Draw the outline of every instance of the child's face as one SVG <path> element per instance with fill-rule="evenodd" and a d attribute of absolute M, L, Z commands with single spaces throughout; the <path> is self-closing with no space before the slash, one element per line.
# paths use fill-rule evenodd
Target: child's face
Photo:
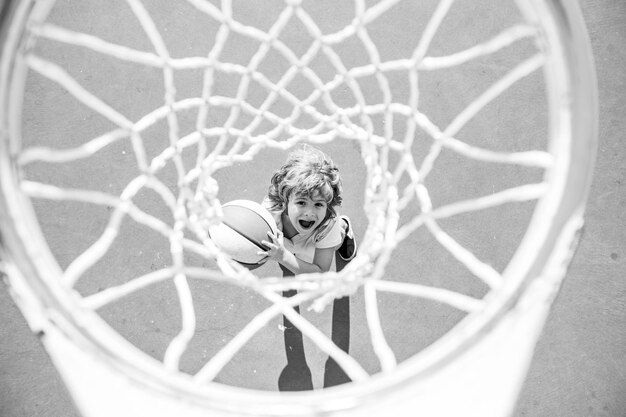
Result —
<path fill-rule="evenodd" d="M 289 220 L 299 234 L 306 234 L 310 233 L 318 227 L 324 220 L 328 210 L 326 201 L 318 191 L 310 197 L 305 195 L 290 195 L 288 203 L 287 212 Z"/>

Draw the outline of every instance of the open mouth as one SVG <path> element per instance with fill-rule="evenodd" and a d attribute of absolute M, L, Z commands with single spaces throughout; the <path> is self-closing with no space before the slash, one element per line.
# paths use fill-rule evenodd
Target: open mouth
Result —
<path fill-rule="evenodd" d="M 298 222 L 301 227 L 305 229 L 308 229 L 311 228 L 314 224 L 316 222 L 312 221 L 299 220 Z"/>

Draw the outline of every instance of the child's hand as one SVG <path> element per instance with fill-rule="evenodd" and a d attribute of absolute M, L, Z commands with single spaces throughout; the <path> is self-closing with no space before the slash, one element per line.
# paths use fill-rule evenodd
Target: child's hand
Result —
<path fill-rule="evenodd" d="M 285 250 L 283 233 L 279 230 L 276 234 L 269 232 L 267 233 L 272 242 L 264 240 L 261 243 L 269 248 L 267 251 L 259 251 L 258 254 L 261 255 L 265 255 L 272 259 L 278 261 L 282 260 Z"/>

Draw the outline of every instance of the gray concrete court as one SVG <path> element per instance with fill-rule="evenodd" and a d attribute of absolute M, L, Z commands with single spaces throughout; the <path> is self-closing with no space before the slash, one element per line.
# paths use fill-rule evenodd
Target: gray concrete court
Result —
<path fill-rule="evenodd" d="M 600 108 L 599 145 L 596 171 L 588 205 L 583 238 L 546 325 L 514 416 L 623 417 L 626 413 L 626 285 L 623 274 L 625 269 L 626 151 L 621 139 L 626 126 L 626 97 L 624 93 L 626 56 L 622 46 L 626 40 L 626 5 L 620 0 L 578 0 L 589 30 L 597 69 Z M 0 417 L 77 416 L 73 403 L 36 336 L 32 334 L 4 287 L 0 295 Z M 161 75 L 129 66 L 117 68 L 91 54 L 83 61 L 79 50 L 59 48 L 52 42 L 40 48 L 41 55 L 69 64 L 69 70 L 75 78 L 95 87 L 97 95 L 133 120 L 148 112 L 153 102 L 162 102 Z M 183 369 L 192 372 L 267 303 L 253 293 L 225 286 L 194 283 L 199 331 L 183 361 Z M 26 96 L 26 136 L 74 147 L 80 140 L 111 128 L 111 123 L 81 107 L 66 93 L 34 77 Z M 102 309 L 102 314 L 118 331 L 150 355 L 160 358 L 180 323 L 172 288 L 167 284 L 130 298 L 125 306 L 135 313 L 125 316 L 115 307 Z M 88 294 L 167 264 L 167 247 L 153 235 L 129 224 L 117 247 L 81 281 L 79 291 Z M 400 360 L 409 356 L 445 332 L 460 317 L 452 310 L 431 306 L 414 308 L 413 300 L 382 299 L 381 310 L 388 318 L 389 338 Z M 249 345 L 219 376 L 219 382 L 273 391 L 283 362 L 282 337 L 276 321 L 269 330 L 256 336 Z M 106 223 L 109 212 L 82 204 L 64 207 L 41 205 L 48 218 L 42 226 L 56 245 L 56 255 L 63 267 L 85 249 Z M 63 12 L 54 16 L 55 21 L 138 49 L 149 50 L 150 44 L 137 26 L 116 18 L 110 7 L 125 7 L 121 1 L 107 2 L 65 0 Z M 33 167 L 31 176 L 89 188 L 118 190 L 133 176 L 131 150 L 126 144 L 105 152 L 98 172 L 91 162 L 79 162 L 69 168 L 48 166 L 46 172 Z M 531 207 L 522 205 L 512 213 L 492 213 L 465 229 L 453 222 L 446 224 L 496 266 L 503 266 L 511 253 L 505 249 L 519 236 Z M 483 284 L 448 282 L 444 278 L 464 274 L 452 265 L 442 266 L 431 261 L 438 253 L 427 236 L 419 235 L 402 247 L 388 274 L 402 280 L 417 264 L 438 285 L 460 286 L 463 293 L 479 295 L 485 291 Z M 221 200 L 262 198 L 272 171 L 283 161 L 284 153 L 264 150 L 252 164 L 242 164 L 219 173 Z M 443 175 L 433 177 L 442 190 L 434 197 L 439 204 L 512 185 L 522 173 L 517 170 L 494 172 L 473 171 L 482 179 L 466 183 L 465 172 L 473 168 L 451 158 L 442 162 L 452 181 L 448 183 Z M 363 236 L 366 218 L 362 211 L 363 167 L 354 142 L 322 145 L 343 171 L 346 202 L 341 211 L 352 216 L 358 237 Z M 202 19 L 156 12 L 155 21 L 168 29 L 162 33 L 173 49 L 185 54 L 204 53 L 215 32 L 202 32 Z M 454 94 L 438 89 L 442 79 L 432 78 L 433 93 L 422 98 L 433 107 L 433 118 L 441 122 L 459 109 L 460 103 L 482 89 L 484 73 L 478 72 L 471 84 L 448 75 Z M 352 353 L 370 373 L 380 369 L 371 347 L 363 341 L 368 331 L 364 320 L 362 295 L 352 298 Z M 450 18 L 467 29 L 467 34 L 453 29 L 443 30 L 441 42 L 469 42 L 482 29 L 471 25 L 475 2 L 459 0 L 461 11 Z M 415 27 L 408 12 L 396 14 L 395 24 L 377 29 L 387 33 L 386 43 L 378 46 L 390 56 L 405 53 L 400 36 Z M 541 118 L 542 107 L 525 105 L 506 120 L 520 136 Z M 198 71 L 176 77 L 179 97 L 192 97 L 202 76 Z M 325 355 L 310 345 L 306 354 L 316 387 L 320 386 Z M 167 126 L 163 123 L 147 131 L 149 157 L 163 148 Z M 168 217 L 155 195 L 147 193 L 138 196 L 138 205 L 152 208 L 156 216 Z M 217 89 L 224 95 L 232 94 L 236 81 L 225 77 L 216 80 Z M 307 319 L 328 332 L 329 313 L 318 316 L 306 313 Z M 228 52 L 231 62 L 246 62 L 246 45 Z M 275 78 L 285 69 L 277 58 L 263 71 Z M 513 100 L 486 117 L 501 117 L 521 102 Z M 349 16 L 337 9 L 334 20 L 323 21 L 329 31 Z M 270 13 L 250 16 L 258 26 L 268 25 L 274 17 Z M 510 235 L 484 243 L 505 224 L 510 228 Z M 165 0 L 145 1 L 151 11 L 164 9 Z M 334 3 L 318 1 L 310 7 L 320 13 Z M 162 179 L 175 185 L 175 172 L 166 169 Z M 510 18 L 509 14 L 493 15 L 494 27 Z M 270 265 L 258 269 L 260 274 L 269 275 L 279 273 Z M 193 114 L 182 113 L 181 125 L 193 123 Z M 294 85 L 295 95 L 306 93 L 305 83 Z M 211 122 L 218 125 L 226 115 L 216 111 Z M 423 321 L 424 326 L 407 329 L 404 323 Z M 75 116 L 69 122 L 58 116 L 69 110 Z M 335 99 L 348 105 L 349 101 L 339 90 Z M 333 75 L 322 64 L 318 70 L 323 77 Z M 302 33 L 293 28 L 295 44 Z M 286 110 L 281 103 L 273 110 L 280 113 Z M 393 93 L 404 98 L 401 86 Z M 493 141 L 482 145 L 502 146 Z M 48 109 L 46 114 L 35 111 L 40 108 Z M 206 264 L 191 258 L 189 263 Z M 477 132 L 484 125 L 472 126 Z M 436 42 L 432 48 L 444 48 Z"/>

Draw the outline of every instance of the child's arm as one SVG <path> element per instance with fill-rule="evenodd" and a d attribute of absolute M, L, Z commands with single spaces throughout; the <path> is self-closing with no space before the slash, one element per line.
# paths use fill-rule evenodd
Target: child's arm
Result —
<path fill-rule="evenodd" d="M 279 231 L 278 235 L 268 234 L 273 242 L 265 241 L 261 242 L 270 248 L 268 251 L 262 251 L 258 254 L 265 254 L 295 274 L 307 273 L 326 272 L 330 270 L 336 247 L 325 248 L 321 249 L 317 248 L 314 255 L 313 263 L 309 263 L 298 258 L 292 253 L 285 249 L 284 245 L 282 232 Z"/>

